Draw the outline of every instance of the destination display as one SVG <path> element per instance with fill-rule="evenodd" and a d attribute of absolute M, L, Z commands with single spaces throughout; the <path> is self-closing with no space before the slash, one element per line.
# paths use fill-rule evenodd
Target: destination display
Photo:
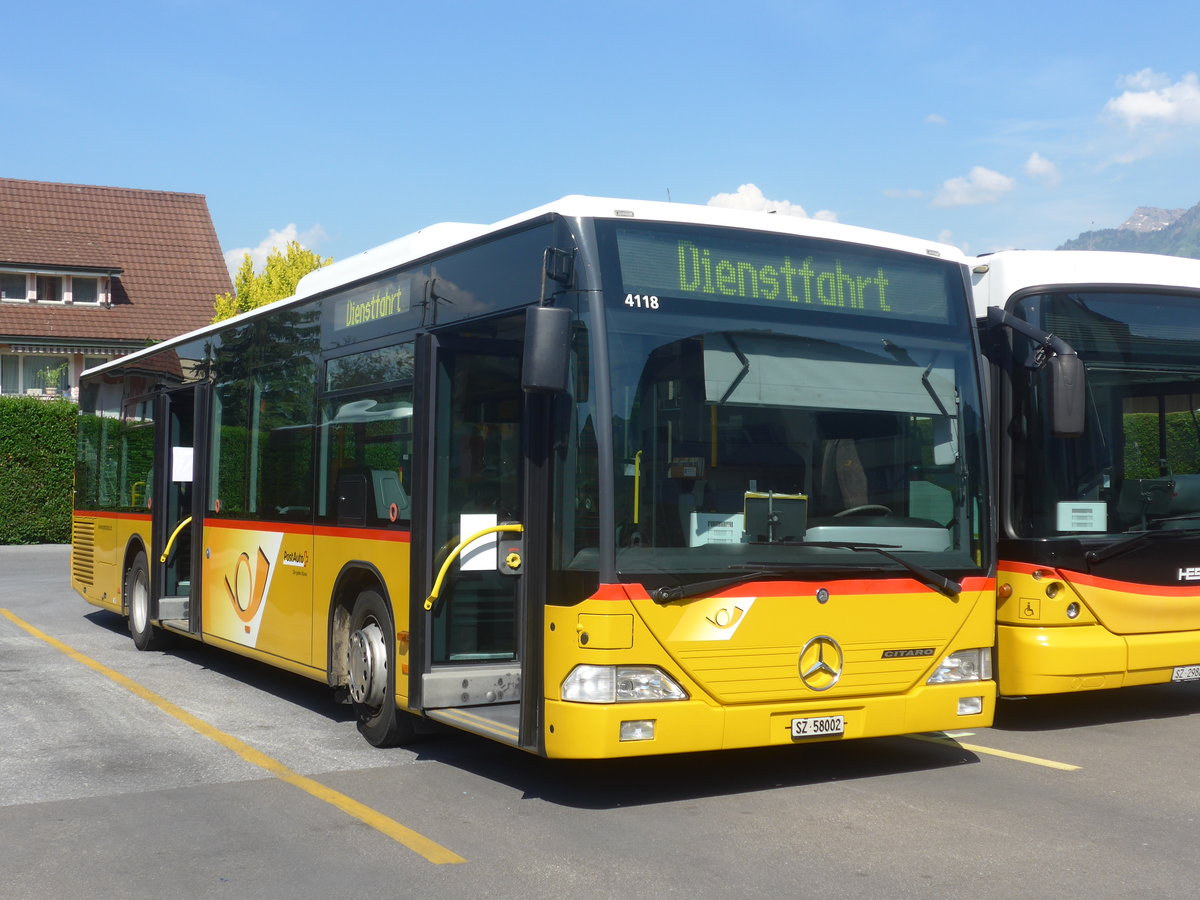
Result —
<path fill-rule="evenodd" d="M 397 276 L 350 292 L 335 299 L 333 324 L 336 331 L 357 327 L 410 311 L 411 303 L 412 279 L 408 276 Z"/>
<path fill-rule="evenodd" d="M 798 239 L 785 243 L 769 239 L 730 238 L 698 231 L 616 228 L 616 233 L 626 306 L 655 310 L 665 309 L 665 298 L 736 302 L 942 323 L 949 321 L 947 265 L 932 258 L 912 257 L 896 252 L 861 249 L 852 244 Z"/>

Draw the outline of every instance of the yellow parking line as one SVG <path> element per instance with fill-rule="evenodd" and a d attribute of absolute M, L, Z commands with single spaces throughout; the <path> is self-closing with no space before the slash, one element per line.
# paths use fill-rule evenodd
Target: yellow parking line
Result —
<path fill-rule="evenodd" d="M 292 770 L 282 763 L 191 714 L 124 675 L 86 656 L 60 641 L 42 632 L 5 609 L 0 609 L 0 614 L 30 634 L 130 691 L 201 734 L 234 752 L 248 762 L 265 770 L 276 777 L 337 808 L 398 842 L 434 863 L 463 863 L 465 859 L 430 839 L 363 804 Z"/>
<path fill-rule="evenodd" d="M 970 751 L 1064 771 L 1077 771 L 1082 767 L 1069 764 L 982 746 L 974 744 L 963 743 L 944 735 L 915 735 L 908 735 L 911 739 L 950 746 L 957 746 Z"/>

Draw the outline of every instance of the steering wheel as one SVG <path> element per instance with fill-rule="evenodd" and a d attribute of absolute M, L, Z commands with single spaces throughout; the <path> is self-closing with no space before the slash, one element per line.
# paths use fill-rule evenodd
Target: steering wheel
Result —
<path fill-rule="evenodd" d="M 889 507 L 879 504 L 866 504 L 848 508 L 835 513 L 833 517 L 842 517 L 867 512 L 878 512 L 888 516 L 893 515 L 893 511 Z"/>

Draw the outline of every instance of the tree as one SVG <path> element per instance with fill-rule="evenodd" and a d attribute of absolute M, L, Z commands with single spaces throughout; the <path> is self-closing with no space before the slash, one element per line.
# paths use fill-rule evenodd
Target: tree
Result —
<path fill-rule="evenodd" d="M 250 254 L 246 252 L 234 280 L 235 292 L 219 294 L 215 298 L 215 314 L 212 321 L 217 322 L 293 295 L 299 280 L 305 275 L 332 262 L 332 258 L 323 258 L 294 240 L 288 242 L 284 251 L 274 248 L 268 256 L 262 272 L 256 275 Z"/>

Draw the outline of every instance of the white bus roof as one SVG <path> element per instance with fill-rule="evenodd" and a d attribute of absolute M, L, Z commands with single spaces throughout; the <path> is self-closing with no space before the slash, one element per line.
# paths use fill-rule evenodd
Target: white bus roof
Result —
<path fill-rule="evenodd" d="M 446 222 L 432 225 L 311 272 L 301 279 L 293 296 L 179 336 L 89 369 L 90 373 L 121 365 L 166 348 L 194 340 L 227 326 L 388 271 L 479 238 L 553 214 L 568 218 L 587 218 L 653 221 L 720 226 L 835 240 L 964 262 L 961 251 L 951 245 L 865 228 L 809 218 L 699 205 L 571 195 L 488 225 Z"/>
<path fill-rule="evenodd" d="M 1150 287 L 1155 288 L 1168 287 L 1200 291 L 1200 260 L 1182 257 L 1126 252 L 1102 251 L 1054 251 L 1008 250 L 980 257 L 970 262 L 976 315 L 983 316 L 988 306 L 1005 307 L 1012 294 L 1032 288 L 1076 288 L 1108 286 Z"/>

